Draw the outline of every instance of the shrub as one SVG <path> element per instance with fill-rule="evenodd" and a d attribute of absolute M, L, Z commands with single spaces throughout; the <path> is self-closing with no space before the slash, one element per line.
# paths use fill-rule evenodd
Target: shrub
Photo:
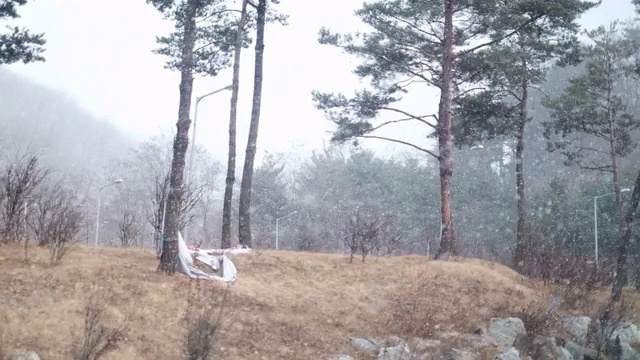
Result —
<path fill-rule="evenodd" d="M 60 182 L 51 186 L 45 186 L 35 195 L 35 200 L 38 205 L 29 219 L 29 224 L 36 236 L 39 246 L 48 246 L 50 253 L 50 264 L 56 264 L 66 256 L 80 231 L 84 220 L 84 215 L 78 204 L 78 200 L 71 190 L 65 189 Z"/>
<path fill-rule="evenodd" d="M 203 286 L 202 280 L 197 280 L 191 279 L 189 293 L 187 304 L 188 306 L 185 315 L 186 338 L 184 345 L 184 352 L 185 360 L 209 360 L 214 358 L 213 349 L 217 332 L 220 326 L 226 298 L 228 292 L 227 288 L 216 294 L 215 290 L 220 288 L 208 282 Z"/>
<path fill-rule="evenodd" d="M 104 325 L 104 315 L 106 308 L 105 304 L 100 301 L 98 295 L 94 295 L 90 297 L 85 309 L 84 328 L 82 342 L 74 345 L 74 360 L 96 360 L 101 358 L 110 352 L 118 348 L 118 344 L 122 341 L 126 339 L 126 334 L 128 322 L 127 320 L 121 328 L 111 328 Z"/>
<path fill-rule="evenodd" d="M 552 309 L 535 304 L 531 304 L 521 307 L 515 308 L 510 316 L 520 318 L 523 322 L 526 330 L 528 334 L 537 335 L 546 335 L 558 326 L 559 319 L 559 315 Z"/>

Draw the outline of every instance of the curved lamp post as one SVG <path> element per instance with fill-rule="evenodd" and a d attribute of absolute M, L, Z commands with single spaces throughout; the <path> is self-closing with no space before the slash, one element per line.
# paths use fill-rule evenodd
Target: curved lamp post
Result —
<path fill-rule="evenodd" d="M 99 223 L 100 219 L 101 197 L 101 191 L 106 188 L 110 186 L 116 185 L 121 183 L 125 180 L 121 179 L 116 179 L 116 180 L 111 183 L 110 183 L 99 188 L 98 193 L 97 207 L 96 222 L 96 227 L 95 242 L 94 246 L 96 247 L 98 246 L 99 238 Z"/>
<path fill-rule="evenodd" d="M 205 98 L 226 90 L 231 90 L 233 85 L 229 85 L 224 87 L 197 97 L 196 96 L 195 103 L 193 129 L 192 138 L 190 146 L 191 147 L 189 155 L 188 164 L 187 184 L 190 186 L 192 181 L 194 162 L 194 154 L 195 148 L 196 134 L 198 115 L 198 109 L 200 101 Z M 184 230 L 184 238 L 187 242 L 188 230 L 188 226 L 186 226 Z"/>
<path fill-rule="evenodd" d="M 599 253 L 598 232 L 598 218 L 597 201 L 599 198 L 608 196 L 615 195 L 615 191 L 611 193 L 604 194 L 602 195 L 594 196 L 594 257 L 596 268 L 599 268 Z M 632 191 L 628 187 L 620 190 L 620 192 L 625 192 Z"/>
<path fill-rule="evenodd" d="M 281 220 L 297 213 L 297 210 L 278 218 L 276 218 L 275 225 L 275 249 L 278 250 L 279 248 L 279 221 Z"/>

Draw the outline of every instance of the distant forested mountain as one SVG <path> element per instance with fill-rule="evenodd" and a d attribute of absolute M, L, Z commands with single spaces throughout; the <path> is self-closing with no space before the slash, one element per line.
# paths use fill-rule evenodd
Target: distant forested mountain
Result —
<path fill-rule="evenodd" d="M 112 159 L 124 156 L 134 142 L 107 120 L 97 118 L 67 95 L 59 91 L 45 87 L 6 69 L 0 68 L 0 150 L 7 156 L 11 157 L 21 153 L 30 152 L 39 153 L 44 164 L 71 177 L 89 181 L 98 177 L 105 165 Z"/>

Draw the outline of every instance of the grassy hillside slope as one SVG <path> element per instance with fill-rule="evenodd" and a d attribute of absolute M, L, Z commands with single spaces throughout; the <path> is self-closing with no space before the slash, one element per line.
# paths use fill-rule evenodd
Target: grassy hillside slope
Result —
<path fill-rule="evenodd" d="M 354 353 L 348 343 L 348 336 L 386 336 L 390 335 L 427 337 L 430 332 L 452 330 L 466 332 L 496 315 L 504 315 L 505 308 L 547 301 L 550 293 L 538 283 L 520 276 L 506 267 L 476 260 L 437 262 L 418 256 L 370 259 L 363 263 L 349 264 L 345 255 L 266 251 L 234 256 L 239 272 L 238 281 L 230 287 L 223 309 L 222 323 L 216 348 L 222 359 L 318 359 L 338 353 Z M 192 282 L 182 274 L 170 278 L 155 273 L 157 262 L 152 250 L 76 247 L 58 266 L 48 267 L 48 252 L 44 249 L 31 249 L 31 261 L 25 262 L 23 250 L 16 246 L 1 246 L 0 251 L 0 305 L 0 343 L 7 349 L 34 349 L 45 359 L 68 359 L 74 343 L 82 340 L 84 312 L 88 297 L 96 293 L 108 308 L 105 324 L 115 326 L 130 318 L 126 340 L 106 359 L 178 359 L 182 350 L 185 328 L 184 315 L 188 305 L 187 294 L 197 287 L 218 306 L 226 285 L 206 281 Z"/>

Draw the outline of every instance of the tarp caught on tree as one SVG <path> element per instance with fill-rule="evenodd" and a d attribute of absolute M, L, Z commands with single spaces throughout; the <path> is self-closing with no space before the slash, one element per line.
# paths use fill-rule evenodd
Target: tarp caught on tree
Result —
<path fill-rule="evenodd" d="M 231 259 L 225 255 L 229 253 L 249 253 L 251 249 L 235 249 L 215 250 L 189 249 L 180 233 L 178 235 L 179 241 L 178 245 L 179 249 L 179 266 L 178 270 L 191 278 L 198 279 L 202 279 L 217 280 L 227 282 L 234 282 L 237 277 L 237 269 Z M 197 268 L 194 263 L 194 258 L 209 267 L 215 272 L 222 270 L 221 276 L 213 274 L 209 274 Z"/>

